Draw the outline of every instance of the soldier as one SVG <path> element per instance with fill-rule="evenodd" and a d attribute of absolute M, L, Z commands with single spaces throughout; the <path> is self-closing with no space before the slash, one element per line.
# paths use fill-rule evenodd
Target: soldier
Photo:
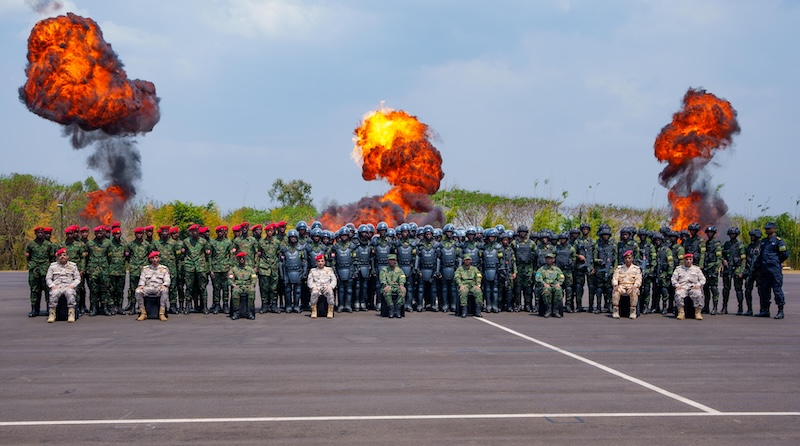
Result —
<path fill-rule="evenodd" d="M 635 259 L 640 259 L 640 253 L 639 246 L 632 237 L 634 230 L 630 226 L 621 228 L 620 233 L 620 240 L 617 244 L 616 256 L 617 254 L 616 264 L 618 265 L 623 263 L 623 255 L 625 251 L 632 250 Z"/>
<path fill-rule="evenodd" d="M 56 309 L 58 305 L 59 298 L 63 295 L 65 296 L 68 312 L 68 322 L 75 322 L 76 288 L 81 283 L 81 278 L 80 273 L 76 264 L 68 260 L 67 248 L 60 248 L 55 252 L 57 261 L 50 264 L 46 273 L 45 280 L 46 285 L 49 289 L 49 300 L 48 304 L 49 310 L 48 323 L 55 322 L 56 316 Z"/>
<path fill-rule="evenodd" d="M 639 248 L 639 257 L 637 260 L 637 264 L 642 271 L 643 277 L 640 297 L 642 300 L 642 314 L 646 314 L 650 312 L 651 306 L 651 290 L 656 287 L 652 285 L 657 278 L 655 274 L 656 258 L 657 254 L 655 246 L 648 240 L 649 232 L 644 229 L 640 229 L 637 233 L 639 240 L 638 246 Z M 656 300 L 661 296 L 656 295 Z M 655 301 L 653 304 L 658 305 Z"/>
<path fill-rule="evenodd" d="M 705 230 L 707 240 L 701 244 L 701 264 L 698 265 L 703 271 L 706 276 L 706 283 L 704 287 L 705 304 L 703 312 L 706 314 L 716 315 L 718 311 L 719 290 L 718 286 L 720 270 L 722 265 L 722 245 L 719 240 L 715 240 L 716 232 L 716 226 L 708 226 Z M 711 301 L 713 301 L 713 307 L 710 306 Z"/>
<path fill-rule="evenodd" d="M 373 270 L 373 252 L 369 237 L 369 228 L 363 224 L 358 227 L 358 238 L 353 247 L 354 253 L 354 266 L 356 270 L 354 288 L 355 304 L 354 311 L 367 311 L 367 306 L 366 304 L 370 278 L 374 275 Z"/>
<path fill-rule="evenodd" d="M 240 252 L 244 252 L 247 265 L 248 266 L 255 268 L 256 264 L 256 254 L 257 252 L 255 239 L 248 235 L 248 228 L 238 225 L 234 227 L 234 233 L 238 228 L 238 233 L 232 240 L 233 247 L 231 252 L 234 256 Z"/>
<path fill-rule="evenodd" d="M 568 232 L 563 232 L 558 235 L 558 241 L 555 247 L 555 265 L 561 270 L 565 277 L 563 284 L 563 290 L 566 301 L 566 312 L 572 314 L 577 304 L 573 301 L 573 272 L 576 262 L 577 256 L 577 252 L 574 246 L 568 242 L 569 236 Z"/>
<path fill-rule="evenodd" d="M 144 239 L 145 233 L 145 229 L 141 227 L 134 228 L 134 240 L 128 243 L 128 250 L 129 254 L 128 259 L 129 278 L 128 297 L 128 304 L 123 310 L 123 314 L 135 314 L 136 301 L 134 284 L 138 284 L 141 271 L 148 263 L 148 256 L 152 249 L 150 244 Z"/>
<path fill-rule="evenodd" d="M 294 312 L 301 313 L 300 304 L 302 282 L 307 274 L 307 263 L 305 257 L 305 251 L 299 248 L 299 235 L 297 230 L 293 229 L 288 232 L 286 245 L 281 248 L 281 255 L 280 268 L 282 272 L 285 292 L 285 309 L 286 313 Z"/>
<path fill-rule="evenodd" d="M 561 317 L 561 309 L 563 298 L 563 285 L 565 278 L 562 270 L 557 266 L 555 266 L 556 255 L 552 252 L 545 253 L 545 265 L 541 266 L 537 271 L 535 277 L 536 282 L 539 288 L 544 312 L 543 317 L 548 318 L 552 316 L 559 318 Z"/>
<path fill-rule="evenodd" d="M 468 308 L 468 295 L 473 294 L 475 301 L 475 317 L 481 317 L 481 308 L 483 304 L 483 296 L 481 288 L 482 279 L 482 275 L 478 268 L 472 266 L 472 256 L 468 254 L 463 256 L 462 265 L 457 268 L 454 274 L 454 280 L 458 288 L 461 308 L 461 317 L 466 319 Z"/>
<path fill-rule="evenodd" d="M 394 243 L 394 248 L 393 250 L 396 255 L 398 265 L 405 275 L 407 280 L 407 289 L 414 293 L 416 289 L 414 285 L 415 277 L 417 273 L 415 269 L 416 257 L 416 239 L 410 237 L 408 224 L 404 223 L 398 226 L 399 237 Z M 413 311 L 411 299 L 404 299 L 405 311 L 409 312 Z"/>
<path fill-rule="evenodd" d="M 216 315 L 220 311 L 225 314 L 229 313 L 228 301 L 229 293 L 227 273 L 232 266 L 231 257 L 231 252 L 233 249 L 233 243 L 227 238 L 228 228 L 226 225 L 220 225 L 215 228 L 216 238 L 210 241 L 211 255 L 209 259 L 210 273 L 212 284 L 212 305 L 211 312 Z"/>
<path fill-rule="evenodd" d="M 187 301 L 185 290 L 186 281 L 185 264 L 185 256 L 186 252 L 183 243 L 180 239 L 180 229 L 177 227 L 169 227 L 169 233 L 170 247 L 174 250 L 175 258 L 175 273 L 171 273 L 172 282 L 177 282 L 176 288 L 178 306 L 180 311 L 188 315 L 191 310 L 191 303 Z"/>
<path fill-rule="evenodd" d="M 374 260 L 373 272 L 378 275 L 380 274 L 380 270 L 384 269 L 388 264 L 388 255 L 393 252 L 393 243 L 388 236 L 388 224 L 382 221 L 378 223 L 377 228 L 378 236 L 371 239 L 371 243 L 373 254 L 373 262 Z M 380 293 L 382 287 L 375 287 L 375 292 L 376 296 L 375 301 L 375 309 L 380 312 L 380 308 L 382 300 Z"/>
<path fill-rule="evenodd" d="M 669 234 L 670 242 L 673 258 L 675 263 L 675 267 L 679 267 L 683 260 L 685 253 L 682 243 L 679 243 L 679 239 L 684 242 L 688 237 L 688 231 L 680 231 L 686 233 L 686 238 L 680 239 L 679 233 L 675 231 L 670 231 Z M 667 309 L 669 313 L 674 311 L 675 293 L 675 289 L 671 281 L 671 275 L 670 277 L 669 293 L 671 306 Z M 665 314 L 663 310 L 662 308 L 662 314 Z"/>
<path fill-rule="evenodd" d="M 30 295 L 31 311 L 27 317 L 35 317 L 39 315 L 41 304 L 42 292 L 47 300 L 48 293 L 45 281 L 48 267 L 51 262 L 51 258 L 53 254 L 52 244 L 46 241 L 44 228 L 40 227 L 34 227 L 35 239 L 27 244 L 25 253 L 28 266 L 28 280 L 30 288 Z"/>
<path fill-rule="evenodd" d="M 747 307 L 747 311 L 742 315 L 749 316 L 753 316 L 752 307 L 752 292 L 755 285 L 761 303 L 760 271 L 756 268 L 756 262 L 760 254 L 760 241 L 762 234 L 760 229 L 755 228 L 749 231 L 750 242 L 746 248 L 746 267 L 745 271 L 746 275 L 745 286 L 745 300 Z"/>
<path fill-rule="evenodd" d="M 515 311 L 515 303 L 517 304 L 516 311 L 518 311 L 518 301 L 515 302 L 514 290 L 514 282 L 517 276 L 515 253 L 515 248 L 511 245 L 511 241 L 514 237 L 514 232 L 511 230 L 506 230 L 501 237 L 502 253 L 502 258 L 501 265 L 499 269 L 500 275 L 501 297 L 503 300 L 503 311 Z"/>
<path fill-rule="evenodd" d="M 623 264 L 616 267 L 612 279 L 612 300 L 613 312 L 612 316 L 615 320 L 620 318 L 619 311 L 619 303 L 621 295 L 628 295 L 630 302 L 630 319 L 636 319 L 639 293 L 643 278 L 642 271 L 638 265 L 633 264 L 634 253 L 631 249 L 623 253 Z"/>
<path fill-rule="evenodd" d="M 484 233 L 486 240 L 480 252 L 482 268 L 485 305 L 486 312 L 498 313 L 500 311 L 499 296 L 500 269 L 503 258 L 502 249 L 502 245 L 497 240 L 498 231 L 494 228 L 489 228 Z"/>
<path fill-rule="evenodd" d="M 240 298 L 247 298 L 247 315 L 242 315 L 251 320 L 255 320 L 255 311 L 254 304 L 256 288 L 257 275 L 255 269 L 247 264 L 247 252 L 241 251 L 235 255 L 237 263 L 232 267 L 228 274 L 229 285 L 231 288 L 231 312 L 230 316 L 231 320 L 239 319 Z"/>
<path fill-rule="evenodd" d="M 434 311 L 438 311 L 437 302 L 437 290 L 435 285 L 435 281 L 440 275 L 441 262 L 438 244 L 433 239 L 433 229 L 430 225 L 426 225 L 423 229 L 423 240 L 416 246 L 416 260 L 414 269 L 418 275 L 417 304 L 416 312 L 420 312 L 426 309 Z M 427 304 L 425 297 L 428 296 Z"/>
<path fill-rule="evenodd" d="M 96 237 L 88 242 L 87 247 L 88 254 L 87 261 L 87 273 L 90 296 L 90 305 L 89 316 L 94 316 L 98 314 L 112 315 L 108 305 L 108 292 L 107 288 L 108 280 L 109 250 L 110 242 L 105 238 L 103 226 L 98 226 L 93 229 Z"/>
<path fill-rule="evenodd" d="M 380 285 L 382 289 L 382 295 L 389 309 L 388 314 L 389 318 L 398 318 L 402 317 L 401 309 L 406 293 L 406 276 L 402 269 L 397 266 L 397 254 L 388 254 L 388 266 L 381 271 L 379 277 Z"/>
<path fill-rule="evenodd" d="M 79 302 L 77 304 L 79 314 L 88 313 L 89 309 L 86 305 L 86 291 L 88 288 L 88 278 L 86 274 L 86 262 L 88 255 L 87 247 L 89 231 L 89 226 L 84 226 L 79 228 L 75 238 L 76 243 L 80 243 L 83 249 L 84 255 L 82 265 L 77 262 L 77 258 L 72 258 L 81 269 L 82 266 L 81 274 L 83 279 L 77 290 Z"/>
<path fill-rule="evenodd" d="M 789 251 L 784 241 L 775 234 L 776 222 L 769 222 L 764 225 L 764 230 L 766 237 L 760 242 L 760 254 L 757 259 L 756 267 L 761 272 L 760 283 L 762 308 L 757 317 L 770 317 L 770 306 L 771 294 L 774 294 L 775 303 L 778 307 L 778 311 L 774 318 L 779 320 L 784 318 L 784 308 L 785 300 L 782 288 L 783 279 L 782 268 L 782 263 L 789 258 Z"/>
<path fill-rule="evenodd" d="M 698 234 L 700 227 L 699 223 L 694 222 L 688 225 L 688 233 L 681 232 L 681 238 L 683 241 L 682 245 L 685 253 L 689 253 L 693 254 L 693 264 L 703 269 L 703 263 L 705 255 L 704 243 Z"/>
<path fill-rule="evenodd" d="M 279 265 L 280 261 L 281 243 L 275 238 L 276 224 L 268 224 L 264 231 L 265 237 L 258 242 L 257 249 L 258 262 L 257 263 L 257 270 L 259 286 L 262 304 L 259 313 L 280 313 L 278 302 Z"/>
<path fill-rule="evenodd" d="M 458 304 L 457 300 L 458 298 L 456 286 L 454 280 L 456 268 L 457 269 L 461 252 L 455 232 L 455 227 L 451 224 L 446 224 L 444 228 L 444 236 L 439 248 L 441 273 L 442 279 L 442 288 L 440 293 L 442 304 L 442 311 L 446 313 L 450 311 L 455 312 L 457 311 Z"/>
<path fill-rule="evenodd" d="M 339 301 L 338 304 L 338 311 L 351 313 L 353 310 L 352 302 L 353 296 L 353 279 L 356 273 L 355 268 L 353 244 L 350 238 L 350 233 L 348 227 L 342 227 L 337 233 L 337 239 L 331 248 L 330 254 L 333 267 L 337 275 L 337 281 L 338 287 L 337 292 Z"/>
<path fill-rule="evenodd" d="M 189 297 L 185 310 L 185 314 L 187 314 L 189 305 L 193 306 L 194 312 L 201 312 L 208 315 L 209 311 L 207 304 L 207 292 L 208 276 L 210 271 L 209 266 L 208 259 L 211 254 L 211 248 L 207 241 L 199 235 L 199 225 L 194 224 L 188 227 L 189 237 L 183 242 L 184 256 L 184 266 L 186 282 L 186 291 Z"/>
<path fill-rule="evenodd" d="M 144 303 L 144 296 L 159 296 L 159 321 L 167 321 L 166 312 L 169 302 L 169 290 L 171 282 L 170 271 L 168 267 L 159 264 L 160 259 L 160 255 L 159 251 L 151 251 L 148 255 L 150 265 L 143 267 L 138 274 L 139 278 L 135 293 L 135 298 L 140 311 L 140 316 L 135 320 L 140 321 L 147 319 L 147 312 Z"/>
<path fill-rule="evenodd" d="M 145 235 L 144 237 L 145 241 L 152 246 L 154 243 L 154 227 L 153 225 L 149 225 L 145 227 L 144 228 Z"/>
<path fill-rule="evenodd" d="M 121 312 L 124 295 L 123 295 L 127 270 L 127 262 L 129 255 L 127 244 L 121 237 L 121 229 L 118 227 L 111 229 L 112 237 L 108 246 L 108 255 L 109 259 L 108 268 L 108 300 L 110 313 L 113 315 Z"/>
<path fill-rule="evenodd" d="M 59 248 L 66 248 L 68 257 L 75 264 L 81 276 L 81 280 L 76 289 L 76 293 L 79 298 L 82 294 L 85 300 L 84 273 L 85 275 L 87 253 L 85 244 L 79 240 L 79 228 L 76 224 L 65 229 L 66 238 L 64 242 Z M 79 315 L 82 311 L 82 305 L 75 305 Z"/>
<path fill-rule="evenodd" d="M 169 269 L 171 280 L 169 286 L 169 292 L 168 296 L 170 305 L 167 311 L 171 314 L 178 314 L 177 299 L 177 279 L 178 271 L 174 243 L 169 235 L 170 225 L 163 225 L 159 227 L 158 235 L 159 240 L 155 241 L 152 247 L 153 251 L 159 251 L 160 263 Z"/>
<path fill-rule="evenodd" d="M 661 312 L 662 315 L 666 315 L 668 311 L 670 292 L 670 283 L 672 275 L 674 271 L 675 263 L 671 246 L 664 243 L 664 236 L 660 233 L 656 233 L 653 238 L 655 244 L 656 256 L 656 261 L 654 264 L 655 273 L 654 280 L 655 296 L 653 304 L 653 312 Z"/>
<path fill-rule="evenodd" d="M 693 264 L 693 254 L 685 253 L 682 266 L 676 267 L 672 276 L 671 281 L 675 289 L 675 304 L 679 310 L 676 319 L 681 320 L 685 319 L 684 300 L 687 296 L 693 300 L 695 311 L 695 319 L 702 320 L 703 296 L 703 287 L 706 281 L 705 277 L 701 269 Z"/>
<path fill-rule="evenodd" d="M 611 283 L 613 272 L 616 267 L 616 248 L 611 237 L 611 231 L 609 225 L 601 225 L 598 232 L 599 238 L 595 246 L 594 268 L 590 274 L 595 277 L 595 287 L 597 303 L 595 308 L 591 295 L 589 302 L 589 311 L 598 314 L 602 311 L 609 312 L 611 304 Z"/>
<path fill-rule="evenodd" d="M 589 274 L 593 269 L 593 262 L 595 250 L 595 242 L 590 235 L 591 226 L 587 223 L 581 223 L 580 228 L 580 236 L 575 240 L 574 245 L 577 251 L 574 283 L 575 309 L 578 313 L 583 311 L 582 302 L 584 284 L 588 285 L 588 292 L 590 301 L 594 301 L 595 289 L 595 282 L 594 277 Z"/>
<path fill-rule="evenodd" d="M 335 306 L 334 295 L 334 290 L 337 285 L 337 280 L 332 268 L 326 266 L 326 262 L 325 255 L 321 253 L 315 256 L 316 267 L 311 269 L 308 274 L 307 284 L 310 292 L 311 318 L 317 318 L 317 304 L 320 295 L 325 296 L 327 303 L 327 319 L 333 318 L 334 304 Z M 319 231 L 319 228 L 315 228 L 311 231 Z"/>
<path fill-rule="evenodd" d="M 746 254 L 746 246 L 738 239 L 740 232 L 739 227 L 731 227 L 726 231 L 729 238 L 722 247 L 722 269 L 723 289 L 722 293 L 723 299 L 721 314 L 728 314 L 728 304 L 731 288 L 731 282 L 733 282 L 734 287 L 738 304 L 738 308 L 737 315 L 743 315 L 743 301 L 744 299 L 743 286 L 747 255 Z"/>

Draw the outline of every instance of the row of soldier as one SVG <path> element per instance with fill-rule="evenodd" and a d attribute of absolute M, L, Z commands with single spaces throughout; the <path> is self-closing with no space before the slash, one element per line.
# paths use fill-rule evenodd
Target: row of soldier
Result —
<path fill-rule="evenodd" d="M 216 237 L 211 237 L 209 228 L 191 225 L 183 239 L 179 228 L 167 226 L 135 228 L 132 241 L 124 241 L 119 225 L 94 227 L 94 239 L 89 239 L 89 227 L 68 226 L 64 241 L 61 245 L 78 268 L 83 279 L 78 289 L 79 309 L 93 315 L 135 312 L 134 288 L 151 252 L 158 251 L 162 262 L 173 276 L 169 290 L 169 313 L 229 313 L 230 272 L 235 265 L 234 256 L 243 253 L 244 263 L 255 271 L 261 302 L 259 313 L 299 312 L 309 308 L 310 291 L 305 281 L 320 254 L 337 276 L 338 312 L 381 310 L 383 299 L 380 275 L 392 256 L 405 277 L 403 311 L 459 311 L 466 316 L 465 294 L 472 294 L 478 302 L 475 312 L 524 311 L 559 317 L 564 312 L 610 312 L 612 304 L 612 278 L 616 267 L 624 263 L 623 254 L 629 250 L 642 272 L 640 312 L 671 312 L 675 291 L 669 279 L 685 253 L 691 253 L 706 277 L 704 311 L 726 314 L 732 284 L 738 304 L 737 314 L 752 315 L 752 289 L 756 288 L 761 298 L 761 315 L 769 315 L 769 293 L 762 279 L 760 230 L 749 231 L 750 245 L 740 242 L 738 228 L 729 228 L 726 243 L 716 240 L 716 227 L 705 228 L 706 239 L 699 238 L 699 225 L 694 223 L 681 233 L 665 228 L 658 232 L 621 228 L 619 242 L 613 239 L 609 225 L 600 225 L 593 239 L 589 224 L 558 234 L 548 230 L 531 233 L 525 225 L 513 231 L 499 226 L 485 230 L 478 227 L 457 228 L 449 223 L 442 229 L 408 223 L 391 229 L 386 223 L 342 226 L 334 234 L 315 221 L 310 227 L 302 221 L 289 231 L 285 222 L 251 226 L 246 221 L 232 228 L 232 239 L 226 226 L 215 227 Z M 31 317 L 39 314 L 41 294 L 48 292 L 43 278 L 58 246 L 49 240 L 48 228 L 35 228 L 36 239 L 27 246 L 31 292 Z M 456 272 L 465 260 L 480 274 L 478 292 L 467 293 Z M 125 280 L 130 273 L 127 307 L 123 307 Z M 718 276 L 723 278 L 722 304 L 719 308 Z M 255 292 L 248 296 L 250 312 L 255 313 Z M 588 286 L 588 308 L 583 306 L 584 286 Z M 212 298 L 209 306 L 207 291 L 209 279 L 212 284 Z M 775 293 L 781 316 L 783 296 Z M 85 308 L 87 286 L 91 306 Z"/>

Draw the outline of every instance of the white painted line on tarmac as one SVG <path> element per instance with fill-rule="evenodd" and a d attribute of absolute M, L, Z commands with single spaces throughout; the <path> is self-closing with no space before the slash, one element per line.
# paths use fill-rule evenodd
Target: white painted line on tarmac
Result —
<path fill-rule="evenodd" d="M 592 366 L 656 392 L 696 408 L 710 414 L 719 414 L 722 412 L 702 404 L 666 390 L 624 373 L 589 359 L 570 352 L 542 341 L 523 334 L 499 324 L 483 318 L 474 318 L 480 321 L 537 344 Z"/>
<path fill-rule="evenodd" d="M 206 423 L 253 423 L 276 422 L 316 422 L 335 421 L 339 422 L 356 421 L 396 421 L 419 420 L 458 420 L 481 419 L 533 419 L 556 418 L 626 418 L 659 417 L 763 417 L 784 416 L 795 417 L 800 416 L 800 412 L 690 412 L 634 413 L 538 413 L 482 414 L 424 415 L 388 415 L 366 416 L 321 416 L 299 417 L 250 417 L 228 418 L 184 418 L 162 419 L 79 420 L 8 421 L 0 423 L 0 427 L 51 426 L 86 425 L 120 425 L 143 424 L 183 424 Z"/>

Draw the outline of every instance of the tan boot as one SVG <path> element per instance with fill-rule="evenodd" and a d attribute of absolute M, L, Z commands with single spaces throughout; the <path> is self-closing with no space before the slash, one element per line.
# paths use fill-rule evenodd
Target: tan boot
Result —
<path fill-rule="evenodd" d="M 146 310 L 143 305 L 143 307 L 140 309 L 140 313 L 139 317 L 135 320 L 139 321 L 143 321 L 147 319 L 147 314 Z"/>
<path fill-rule="evenodd" d="M 317 318 L 317 306 L 316 304 L 311 306 L 311 318 Z"/>
<path fill-rule="evenodd" d="M 68 323 L 72 323 L 75 322 L 75 309 L 73 308 L 68 308 L 68 316 L 67 321 Z"/>
<path fill-rule="evenodd" d="M 630 307 L 630 311 L 629 318 L 630 319 L 632 320 L 637 318 L 636 313 L 636 307 Z"/>
<path fill-rule="evenodd" d="M 49 315 L 47 321 L 47 323 L 51 323 L 55 322 L 56 318 L 56 309 L 52 308 L 50 308 L 49 311 Z"/>
<path fill-rule="evenodd" d="M 613 309 L 612 318 L 617 319 L 619 319 L 620 318 L 618 306 L 614 306 Z"/>
<path fill-rule="evenodd" d="M 328 319 L 332 319 L 333 317 L 333 305 L 328 305 L 327 312 L 327 317 Z"/>
<path fill-rule="evenodd" d="M 685 311 L 684 307 L 679 307 L 678 309 L 678 313 L 676 319 L 679 320 L 684 320 L 685 318 Z"/>
<path fill-rule="evenodd" d="M 703 320 L 702 313 L 701 315 L 702 308 L 695 308 L 695 319 L 698 320 Z"/>
<path fill-rule="evenodd" d="M 159 308 L 159 320 L 162 321 L 167 321 L 166 312 L 166 308 L 162 306 L 162 307 Z M 146 310 L 145 312 L 145 318 L 146 316 Z"/>

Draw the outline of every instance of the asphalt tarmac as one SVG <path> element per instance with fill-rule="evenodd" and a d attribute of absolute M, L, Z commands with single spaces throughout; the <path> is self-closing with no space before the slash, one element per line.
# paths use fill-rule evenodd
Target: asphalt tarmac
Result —
<path fill-rule="evenodd" d="M 332 319 L 310 319 L 309 314 L 258 315 L 256 320 L 231 320 L 222 315 L 172 315 L 167 322 L 134 320 L 135 316 L 84 316 L 75 323 L 45 323 L 46 317 L 28 318 L 29 305 L 26 273 L 0 272 L 0 444 L 280 444 L 459 444 L 660 444 L 800 445 L 800 289 L 800 275 L 785 275 L 786 319 L 780 320 L 724 315 L 681 321 L 659 315 L 645 315 L 636 320 L 612 320 L 608 315 L 568 314 L 562 319 L 545 319 L 524 313 L 501 313 L 466 319 L 440 313 L 415 313 L 399 320 L 382 318 L 373 313 L 338 314 Z"/>

